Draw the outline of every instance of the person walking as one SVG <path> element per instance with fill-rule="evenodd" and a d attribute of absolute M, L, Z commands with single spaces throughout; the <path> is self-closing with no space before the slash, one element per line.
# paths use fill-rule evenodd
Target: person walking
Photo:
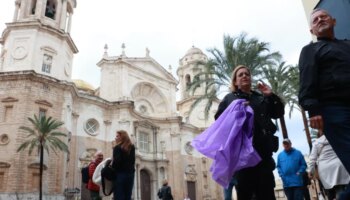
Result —
<path fill-rule="evenodd" d="M 173 200 L 172 191 L 171 193 L 171 188 L 168 184 L 168 181 L 165 179 L 164 178 L 161 189 L 160 190 L 160 195 L 162 200 Z"/>
<path fill-rule="evenodd" d="M 311 13 L 310 22 L 310 32 L 317 37 L 317 41 L 306 45 L 301 51 L 299 60 L 300 76 L 299 104 L 308 112 L 309 116 L 310 126 L 315 129 L 323 131 L 328 141 L 348 172 L 350 172 L 350 78 L 350 41 L 346 40 L 339 40 L 335 38 L 334 29 L 336 21 L 326 10 L 320 9 L 316 9 Z M 350 200 L 350 182 L 345 192 L 341 195 L 340 200 Z"/>
<path fill-rule="evenodd" d="M 316 165 L 317 163 L 317 169 L 319 178 L 327 192 L 327 196 L 329 200 L 338 199 L 341 192 L 344 191 L 345 187 L 350 181 L 350 177 L 344 166 L 339 159 L 333 150 L 325 136 L 322 134 L 314 143 L 312 150 L 309 156 L 308 168 L 309 172 L 309 176 L 312 177 L 315 171 Z"/>
<path fill-rule="evenodd" d="M 114 200 L 131 200 L 132 192 L 134 183 L 135 169 L 135 146 L 133 145 L 127 132 L 123 130 L 116 131 L 115 141 L 116 145 L 113 149 L 113 155 L 112 168 L 115 169 L 116 177 L 113 183 L 114 187 L 113 192 Z"/>
<path fill-rule="evenodd" d="M 89 189 L 91 200 L 102 200 L 101 196 L 100 195 L 100 186 L 94 183 L 92 179 L 92 178 L 97 166 L 103 161 L 103 154 L 101 151 L 97 151 L 94 156 L 94 160 L 90 163 L 88 168 L 89 176 L 89 180 L 87 186 L 88 191 Z"/>
<path fill-rule="evenodd" d="M 284 150 L 278 155 L 277 164 L 277 169 L 283 183 L 284 191 L 286 195 L 288 200 L 304 200 L 304 191 L 303 174 L 305 173 L 307 165 L 303 156 L 301 152 L 297 149 L 293 148 L 290 139 L 287 138 L 283 140 L 283 144 Z"/>
<path fill-rule="evenodd" d="M 237 179 L 237 183 L 236 187 L 238 200 L 251 200 L 254 195 L 257 200 L 276 200 L 274 192 L 275 182 L 273 172 L 276 166 L 272 156 L 273 152 L 277 152 L 278 144 L 274 138 L 274 134 L 277 130 L 271 119 L 275 119 L 284 116 L 284 106 L 281 100 L 277 95 L 273 94 L 271 88 L 262 82 L 257 85 L 258 92 L 252 90 L 252 79 L 249 67 L 241 65 L 236 66 L 232 74 L 231 86 L 232 92 L 226 95 L 219 105 L 218 109 L 215 115 L 215 119 L 218 119 L 225 110 L 234 100 L 241 99 L 245 99 L 247 105 L 251 106 L 254 112 L 253 133 L 253 140 L 252 145 L 261 158 L 261 161 L 255 166 L 242 169 L 238 171 L 235 175 Z"/>

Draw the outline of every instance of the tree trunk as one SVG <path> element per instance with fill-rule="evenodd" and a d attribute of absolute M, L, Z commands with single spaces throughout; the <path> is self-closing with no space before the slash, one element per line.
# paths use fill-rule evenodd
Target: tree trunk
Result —
<path fill-rule="evenodd" d="M 310 132 L 307 120 L 305 111 L 304 109 L 300 107 L 300 108 L 302 115 L 304 127 L 305 132 L 307 139 L 307 140 L 309 147 L 311 153 L 312 145 L 312 144 Z"/>
<path fill-rule="evenodd" d="M 282 131 L 283 139 L 288 138 L 288 136 L 285 120 L 283 115 L 280 119 L 279 117 L 280 120 L 281 130 Z"/>
<path fill-rule="evenodd" d="M 43 157 L 44 151 L 42 143 L 40 146 L 40 169 L 39 178 L 40 176 L 39 183 L 39 200 L 42 200 L 42 185 L 43 169 Z"/>

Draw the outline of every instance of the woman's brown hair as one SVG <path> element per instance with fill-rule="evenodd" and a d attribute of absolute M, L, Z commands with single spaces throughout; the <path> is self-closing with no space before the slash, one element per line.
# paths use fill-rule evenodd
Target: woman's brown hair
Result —
<path fill-rule="evenodd" d="M 250 74 L 251 74 L 250 70 L 247 66 L 243 65 L 239 65 L 235 67 L 232 73 L 231 82 L 231 91 L 233 91 L 233 92 L 238 90 L 237 86 L 235 84 L 237 71 L 243 68 L 244 68 L 245 70 L 246 68 L 249 73 Z"/>
<path fill-rule="evenodd" d="M 116 132 L 119 136 L 118 140 L 116 141 L 116 145 L 120 145 L 123 150 L 129 153 L 131 149 L 132 145 L 132 143 L 129 136 L 127 132 L 123 130 L 119 130 Z"/>

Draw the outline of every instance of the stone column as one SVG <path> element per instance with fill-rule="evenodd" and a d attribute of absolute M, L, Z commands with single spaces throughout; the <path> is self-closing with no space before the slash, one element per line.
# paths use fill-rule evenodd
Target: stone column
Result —
<path fill-rule="evenodd" d="M 68 24 L 66 32 L 69 33 L 70 33 L 71 29 L 71 26 L 73 13 L 70 13 L 69 15 Z"/>
<path fill-rule="evenodd" d="M 71 138 L 73 139 L 72 146 L 74 149 L 72 153 L 71 151 L 71 158 L 70 163 L 72 163 L 73 175 L 73 184 L 72 182 L 73 188 L 77 187 L 79 188 L 81 187 L 76 186 L 81 184 L 81 180 L 80 176 L 81 176 L 80 172 L 80 168 L 78 167 L 79 157 L 77 149 L 78 144 L 77 143 L 78 138 L 77 129 L 77 123 L 79 116 L 80 115 L 72 111 L 72 122 L 73 120 L 72 127 L 72 131 Z"/>
<path fill-rule="evenodd" d="M 64 31 L 66 27 L 67 10 L 67 1 L 63 1 L 61 9 L 61 18 L 59 24 L 60 22 L 60 29 Z"/>
<path fill-rule="evenodd" d="M 107 153 L 111 152 L 112 150 L 110 149 L 108 149 L 106 148 L 110 148 L 110 143 L 109 145 L 107 139 L 109 138 L 107 137 L 110 132 L 111 123 L 112 123 L 111 121 L 107 120 L 104 121 L 105 127 L 105 134 L 104 132 L 105 136 L 104 141 L 105 143 L 103 153 L 105 156 L 106 158 Z M 111 157 L 114 155 L 112 155 L 113 153 L 112 151 Z"/>
<path fill-rule="evenodd" d="M 15 3 L 15 10 L 13 18 L 13 22 L 16 22 L 18 18 L 18 13 L 20 6 L 20 2 L 17 0 Z"/>
<path fill-rule="evenodd" d="M 133 191 L 134 195 L 133 194 L 134 198 L 134 199 L 139 200 L 141 200 L 141 196 L 140 191 L 141 190 L 140 185 L 139 168 L 139 164 L 136 164 L 135 176 L 134 181 L 135 183 L 134 184 L 135 188 L 134 186 L 134 193 Z"/>

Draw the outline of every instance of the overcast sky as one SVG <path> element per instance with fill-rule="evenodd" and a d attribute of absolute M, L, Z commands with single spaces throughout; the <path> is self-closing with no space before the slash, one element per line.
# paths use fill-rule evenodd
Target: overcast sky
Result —
<path fill-rule="evenodd" d="M 269 42 L 271 51 L 280 51 L 288 64 L 297 64 L 301 48 L 311 40 L 305 15 L 301 0 L 215 0 L 178 0 L 174 1 L 160 0 L 100 0 L 96 1 L 90 0 L 77 0 L 77 6 L 73 15 L 71 35 L 79 51 L 73 62 L 73 79 L 83 79 L 98 88 L 100 80 L 100 71 L 96 64 L 102 57 L 105 43 L 109 46 L 108 55 L 113 56 L 121 55 L 121 44 L 125 43 L 126 56 L 133 57 L 145 57 L 145 48 L 149 47 L 151 56 L 166 69 L 171 65 L 173 74 L 177 79 L 176 72 L 178 62 L 193 45 L 201 49 L 205 54 L 208 48 L 216 47 L 222 49 L 223 34 L 237 36 L 243 31 L 248 33 L 248 37 L 257 37 L 260 41 Z M 287 120 L 287 127 L 294 146 L 307 152 L 306 140 L 299 112 L 295 110 L 293 120 Z M 0 0 L 0 31 L 5 28 L 5 22 L 11 22 L 14 11 L 14 0 Z"/>

